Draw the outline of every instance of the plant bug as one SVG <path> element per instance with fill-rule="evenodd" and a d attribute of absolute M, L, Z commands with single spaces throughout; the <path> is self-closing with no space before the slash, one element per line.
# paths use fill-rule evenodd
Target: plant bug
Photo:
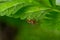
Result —
<path fill-rule="evenodd" d="M 36 24 L 37 22 L 37 21 L 33 19 L 29 19 L 26 21 L 30 24 Z"/>

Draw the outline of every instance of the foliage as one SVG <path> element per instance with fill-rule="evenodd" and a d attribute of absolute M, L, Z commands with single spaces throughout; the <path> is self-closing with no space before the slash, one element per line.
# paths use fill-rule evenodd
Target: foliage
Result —
<path fill-rule="evenodd" d="M 56 0 L 10 0 L 12 1 L 3 2 L 3 4 L 1 0 L 0 7 L 0 16 L 4 16 L 0 18 L 4 18 L 1 20 L 6 20 L 7 23 L 15 24 L 15 22 L 17 26 L 19 31 L 18 32 L 18 36 L 17 34 L 16 40 L 21 40 L 19 39 L 24 40 L 59 40 L 60 34 L 60 5 L 56 4 Z M 37 23 L 35 24 L 30 24 L 25 21 L 29 20 L 33 20 L 32 19 L 37 21 Z M 20 27 L 21 27 L 21 28 L 20 29 Z M 21 31 L 20 32 L 20 30 L 21 30 Z"/>

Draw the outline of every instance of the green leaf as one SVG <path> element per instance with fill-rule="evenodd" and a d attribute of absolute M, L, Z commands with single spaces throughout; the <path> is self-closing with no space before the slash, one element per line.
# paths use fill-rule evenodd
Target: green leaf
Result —
<path fill-rule="evenodd" d="M 20 9 L 18 12 L 11 16 L 15 17 L 14 18 L 27 19 L 39 19 L 37 18 L 41 15 L 40 11 L 41 13 L 41 9 L 42 11 L 45 10 L 50 9 L 48 8 L 41 8 L 43 7 L 39 8 L 41 7 L 37 5 L 29 5 L 27 6 L 26 6 Z M 39 16 L 37 16 L 38 14 Z M 40 14 L 40 15 L 39 15 L 39 14 Z"/>
<path fill-rule="evenodd" d="M 3 16 L 6 15 L 8 16 L 15 13 L 17 11 L 22 7 L 26 5 L 28 5 L 22 2 L 18 3 L 19 2 L 11 2 L 13 3 L 9 2 L 8 3 L 0 4 L 1 5 L 0 9 L 0 13 L 1 17 L 3 14 Z M 7 8 L 7 6 L 8 6 L 8 7 Z"/>
<path fill-rule="evenodd" d="M 60 6 L 56 6 L 56 9 L 60 10 Z"/>
<path fill-rule="evenodd" d="M 49 1 L 50 0 L 35 0 L 41 3 L 43 5 L 47 7 L 51 7 L 51 5 Z"/>
<path fill-rule="evenodd" d="M 49 0 L 50 4 L 54 7 L 56 7 L 56 0 Z"/>

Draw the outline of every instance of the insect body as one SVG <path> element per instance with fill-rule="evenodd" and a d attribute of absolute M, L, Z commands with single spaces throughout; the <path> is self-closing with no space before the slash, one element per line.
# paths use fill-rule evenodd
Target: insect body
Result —
<path fill-rule="evenodd" d="M 28 19 L 27 22 L 31 24 L 36 24 L 37 23 L 36 20 L 30 19 Z"/>

